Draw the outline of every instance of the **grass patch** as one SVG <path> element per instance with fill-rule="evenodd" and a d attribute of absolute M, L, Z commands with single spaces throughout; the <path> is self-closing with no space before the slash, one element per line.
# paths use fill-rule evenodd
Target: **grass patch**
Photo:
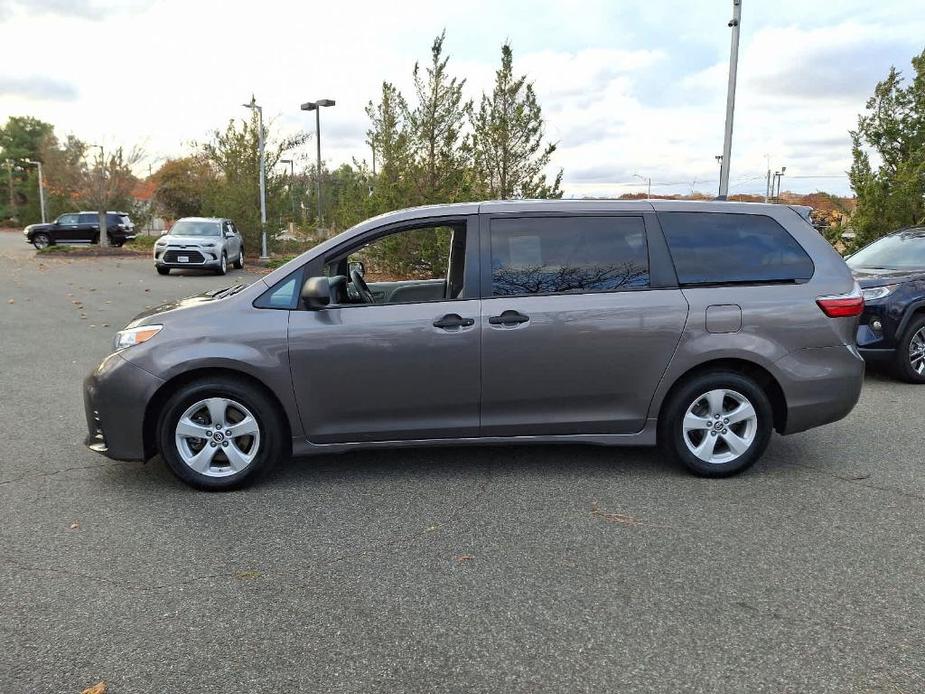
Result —
<path fill-rule="evenodd" d="M 55 254 L 68 253 L 72 251 L 72 247 L 67 245 L 50 245 L 43 248 L 36 250 L 37 254 Z"/>
<path fill-rule="evenodd" d="M 295 255 L 286 255 L 284 256 L 271 258 L 271 259 L 267 261 L 265 267 L 272 270 L 276 269 L 280 267 L 291 260 L 297 256 Z"/>
<path fill-rule="evenodd" d="M 154 246 L 159 237 L 156 236 L 140 235 L 135 238 L 126 242 L 123 246 L 127 249 L 138 250 L 151 250 Z"/>

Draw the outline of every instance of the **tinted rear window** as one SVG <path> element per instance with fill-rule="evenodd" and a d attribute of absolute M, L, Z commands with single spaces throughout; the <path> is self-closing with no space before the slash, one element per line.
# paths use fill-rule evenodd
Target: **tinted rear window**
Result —
<path fill-rule="evenodd" d="M 645 227 L 641 217 L 545 217 L 537 218 L 492 219 L 491 227 L 492 296 L 535 294 L 602 292 L 647 287 L 649 279 Z"/>
<path fill-rule="evenodd" d="M 808 255 L 790 234 L 772 218 L 760 215 L 724 213 L 670 212 L 658 215 L 681 284 L 709 284 L 796 281 L 808 280 L 812 277 L 814 266 Z"/>

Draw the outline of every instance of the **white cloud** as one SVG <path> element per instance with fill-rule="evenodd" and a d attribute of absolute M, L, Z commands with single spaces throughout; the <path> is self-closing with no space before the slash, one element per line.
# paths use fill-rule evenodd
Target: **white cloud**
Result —
<path fill-rule="evenodd" d="M 411 70 L 415 60 L 428 61 L 431 39 L 446 27 L 451 71 L 466 79 L 469 98 L 491 87 L 502 41 L 511 39 L 517 70 L 529 74 L 547 117 L 547 137 L 559 143 L 553 166 L 564 167 L 568 194 L 613 194 L 639 187 L 626 185 L 636 172 L 660 183 L 680 182 L 674 190 L 713 190 L 718 176 L 714 156 L 721 151 L 728 52 L 727 8 L 686 4 L 637 13 L 611 3 L 469 2 L 464 7 L 417 0 L 392 5 L 354 0 L 320 4 L 264 0 L 257 6 L 192 1 L 0 0 L 5 53 L 25 58 L 6 64 L 6 70 L 27 66 L 30 75 L 0 73 L 0 123 L 9 115 L 33 115 L 56 124 L 60 136 L 70 133 L 110 146 L 143 142 L 153 158 L 181 153 L 186 142 L 201 140 L 231 119 L 248 115 L 241 105 L 254 93 L 268 118 L 282 129 L 314 131 L 314 119 L 297 108 L 305 100 L 329 97 L 338 104 L 322 113 L 323 155 L 332 165 L 367 155 L 365 103 L 377 96 L 382 80 L 390 80 L 411 97 Z M 925 32 L 925 18 L 898 1 L 872 7 L 858 2 L 840 18 L 832 7 L 805 15 L 805 3 L 792 3 L 786 13 L 754 4 L 745 9 L 731 178 L 742 190 L 762 190 L 766 154 L 796 175 L 838 174 L 848 167 L 848 135 L 867 94 L 893 61 L 905 67 Z M 792 179 L 805 188 L 845 189 L 845 180 Z M 315 143 L 309 142 L 301 158 L 312 158 Z M 37 36 L 46 49 L 35 51 Z"/>

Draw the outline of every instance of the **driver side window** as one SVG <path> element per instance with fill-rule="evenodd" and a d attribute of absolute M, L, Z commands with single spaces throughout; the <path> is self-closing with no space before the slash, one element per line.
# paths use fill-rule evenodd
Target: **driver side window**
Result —
<path fill-rule="evenodd" d="M 389 304 L 416 303 L 460 298 L 464 281 L 466 238 L 466 223 L 460 222 L 443 225 L 417 226 L 378 237 L 367 243 L 329 261 L 326 266 L 326 275 L 347 277 L 346 296 L 339 297 L 338 303 L 358 304 L 362 303 Z"/>

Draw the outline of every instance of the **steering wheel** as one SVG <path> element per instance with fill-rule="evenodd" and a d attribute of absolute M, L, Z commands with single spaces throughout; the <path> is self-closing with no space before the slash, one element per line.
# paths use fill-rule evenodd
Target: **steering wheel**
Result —
<path fill-rule="evenodd" d="M 352 269 L 350 272 L 351 281 L 359 296 L 362 302 L 366 304 L 370 304 L 374 303 L 374 298 L 370 289 L 358 269 Z"/>

